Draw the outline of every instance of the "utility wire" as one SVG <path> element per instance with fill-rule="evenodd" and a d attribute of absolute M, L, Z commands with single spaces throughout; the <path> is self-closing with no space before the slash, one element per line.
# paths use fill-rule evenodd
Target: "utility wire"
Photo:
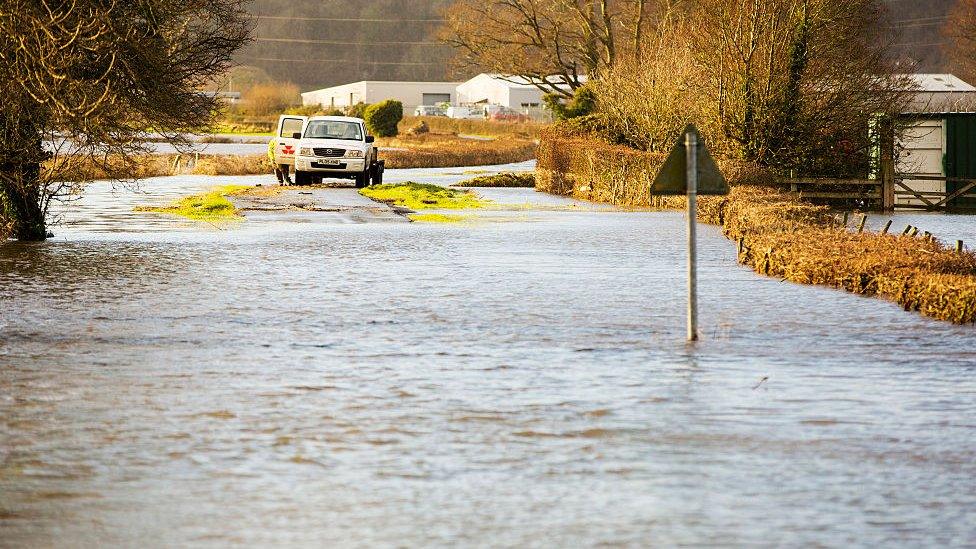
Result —
<path fill-rule="evenodd" d="M 290 59 L 282 58 L 250 57 L 246 56 L 240 58 L 251 61 L 281 62 L 300 63 L 338 63 L 363 64 L 401 66 L 442 66 L 443 63 L 404 62 L 367 61 L 346 59 Z"/>
<path fill-rule="evenodd" d="M 417 19 L 403 19 L 361 18 L 312 17 L 284 16 L 260 15 L 252 15 L 251 18 L 256 19 L 277 20 L 300 21 L 333 22 L 353 22 L 376 23 L 414 23 L 429 22 L 434 23 L 445 22 L 448 20 L 441 18 Z"/>
<path fill-rule="evenodd" d="M 428 46 L 450 46 L 450 44 L 439 42 L 419 41 L 421 42 L 401 41 L 379 42 L 378 41 L 364 42 L 350 42 L 326 40 L 302 39 L 274 38 L 257 37 L 252 40 L 259 42 L 266 42 L 289 43 L 302 44 L 325 45 L 352 46 L 396 46 L 405 45 Z"/>

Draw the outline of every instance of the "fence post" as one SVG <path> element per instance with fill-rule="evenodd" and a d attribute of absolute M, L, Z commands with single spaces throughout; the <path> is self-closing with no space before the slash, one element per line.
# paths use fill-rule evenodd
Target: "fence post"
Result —
<path fill-rule="evenodd" d="M 895 204 L 895 173 L 894 150 L 894 129 L 892 120 L 886 117 L 879 123 L 880 139 L 880 165 L 882 205 L 882 210 L 887 211 L 893 211 Z"/>

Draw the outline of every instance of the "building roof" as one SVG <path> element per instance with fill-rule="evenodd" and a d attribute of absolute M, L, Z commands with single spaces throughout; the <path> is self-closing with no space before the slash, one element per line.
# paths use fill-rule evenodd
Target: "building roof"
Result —
<path fill-rule="evenodd" d="M 919 74 L 906 75 L 915 82 L 918 91 L 925 92 L 976 92 L 976 88 L 952 74 L 930 74 L 923 73 Z"/>
<path fill-rule="evenodd" d="M 302 95 L 328 91 L 353 86 L 386 85 L 435 85 L 439 86 L 444 85 L 456 87 L 461 82 L 425 81 L 360 81 L 304 92 L 302 92 Z"/>
<path fill-rule="evenodd" d="M 916 93 L 909 106 L 906 114 L 930 114 L 967 113 L 976 112 L 976 88 L 952 74 L 912 74 L 907 76 L 912 80 L 914 89 Z"/>
<path fill-rule="evenodd" d="M 523 76 L 498 74 L 483 73 L 469 80 L 466 84 L 479 80 L 489 79 L 512 89 L 538 89 L 531 79 Z M 551 76 L 546 79 L 551 83 L 560 86 L 569 86 L 563 82 L 562 78 L 558 76 Z M 579 76 L 580 81 L 585 82 L 588 78 L 584 75 Z"/>

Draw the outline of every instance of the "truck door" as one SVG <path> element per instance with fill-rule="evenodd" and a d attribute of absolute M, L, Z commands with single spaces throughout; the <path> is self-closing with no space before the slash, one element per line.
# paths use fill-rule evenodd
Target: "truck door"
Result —
<path fill-rule="evenodd" d="M 277 164 L 293 166 L 295 161 L 296 148 L 299 140 L 294 139 L 293 135 L 297 133 L 302 133 L 307 122 L 308 117 L 284 115 L 279 118 L 275 139 L 275 155 Z"/>

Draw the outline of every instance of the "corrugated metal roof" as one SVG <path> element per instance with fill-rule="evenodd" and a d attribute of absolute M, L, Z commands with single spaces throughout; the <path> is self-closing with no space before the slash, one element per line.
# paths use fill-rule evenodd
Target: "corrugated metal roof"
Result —
<path fill-rule="evenodd" d="M 976 92 L 976 87 L 973 86 L 952 74 L 926 73 L 905 75 L 914 81 L 919 92 Z"/>
<path fill-rule="evenodd" d="M 907 75 L 915 84 L 916 94 L 908 108 L 906 114 L 932 114 L 965 113 L 976 112 L 976 87 L 951 74 L 913 74 Z"/>

